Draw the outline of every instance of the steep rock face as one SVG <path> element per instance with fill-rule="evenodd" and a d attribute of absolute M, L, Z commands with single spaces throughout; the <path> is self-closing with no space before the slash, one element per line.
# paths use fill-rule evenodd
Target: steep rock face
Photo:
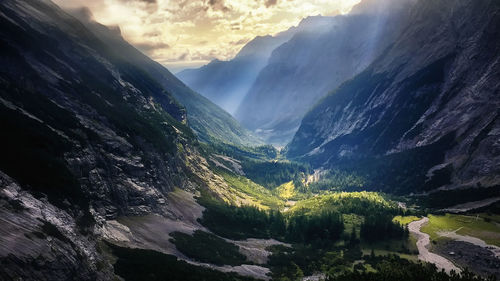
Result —
<path fill-rule="evenodd" d="M 0 280 L 17 280 L 21 277 L 25 280 L 108 280 L 113 279 L 112 267 L 103 257 L 98 254 L 98 244 L 90 237 L 83 236 L 80 232 L 74 217 L 67 212 L 51 204 L 44 198 L 37 199 L 28 192 L 20 188 L 18 184 L 6 175 L 0 172 L 0 222 L 2 226 L 0 230 Z"/>
<path fill-rule="evenodd" d="M 500 124 L 499 117 L 500 63 L 500 6 L 497 1 L 439 1 L 421 0 L 412 10 L 403 33 L 368 69 L 344 84 L 325 98 L 306 115 L 287 152 L 289 157 L 299 157 L 319 166 L 347 169 L 367 178 L 374 188 L 392 188 L 408 192 L 445 186 L 475 186 L 478 182 L 487 187 L 500 184 Z M 414 182 L 404 182 L 407 175 Z"/>
<path fill-rule="evenodd" d="M 401 18 L 404 18 L 410 6 L 410 1 L 378 1 L 377 9 L 371 9 L 360 4 L 361 8 L 355 8 L 353 13 L 346 16 L 337 16 L 330 19 L 326 24 L 315 29 L 297 32 L 292 39 L 279 47 L 273 52 L 266 67 L 262 70 L 237 111 L 235 116 L 243 125 L 257 133 L 271 143 L 284 144 L 290 141 L 300 124 L 300 120 L 311 107 L 331 90 L 365 69 L 399 34 Z"/>
<path fill-rule="evenodd" d="M 185 124 L 185 110 L 156 82 L 107 46 L 79 22 L 50 2 L 34 1 L 3 1 L 0 7 L 2 14 L 1 42 L 2 54 L 1 89 L 0 111 L 3 132 L 1 169 L 21 184 L 48 194 L 50 200 L 63 206 L 70 203 L 84 205 L 91 201 L 99 214 L 112 217 L 116 212 L 127 213 L 139 213 L 162 204 L 158 192 L 171 190 L 176 186 L 190 185 L 185 180 L 189 172 L 184 166 L 185 150 L 181 147 L 193 145 L 196 141 L 192 132 Z"/>
<path fill-rule="evenodd" d="M 103 256 L 98 242 L 103 228 L 118 217 L 156 214 L 178 218 L 169 211 L 169 193 L 176 188 L 190 191 L 205 186 L 216 177 L 207 167 L 206 161 L 198 153 L 196 136 L 187 125 L 186 111 L 169 92 L 185 86 L 172 76 L 172 82 L 182 86 L 163 87 L 169 80 L 157 80 L 153 71 L 141 64 L 150 62 L 143 58 L 132 57 L 137 53 L 113 47 L 106 37 L 66 13 L 50 1 L 40 0 L 8 0 L 0 2 L 0 125 L 2 132 L 0 143 L 0 205 L 2 232 L 0 240 L 0 280 L 111 280 L 113 275 L 112 268 Z"/>

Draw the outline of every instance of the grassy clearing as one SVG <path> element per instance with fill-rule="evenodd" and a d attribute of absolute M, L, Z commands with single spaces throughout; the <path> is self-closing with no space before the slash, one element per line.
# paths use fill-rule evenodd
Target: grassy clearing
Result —
<path fill-rule="evenodd" d="M 287 200 L 292 198 L 296 194 L 295 189 L 295 187 L 292 180 L 279 186 L 275 189 L 275 191 L 280 198 Z"/>
<path fill-rule="evenodd" d="M 314 197 L 297 202 L 288 212 L 302 212 L 306 214 L 313 214 L 328 211 L 337 211 L 343 213 L 343 214 L 354 213 L 362 215 L 367 215 L 377 210 L 397 210 L 397 204 L 386 199 L 379 193 L 362 191 L 364 192 L 346 192 L 330 193 L 314 196 Z"/>
<path fill-rule="evenodd" d="M 273 209 L 278 210 L 284 208 L 285 202 L 281 199 L 276 196 L 269 190 L 245 177 L 232 174 L 227 172 L 221 171 L 219 173 L 229 185 L 237 191 L 247 195 L 252 198 L 256 201 L 256 207 L 263 209 Z"/>
<path fill-rule="evenodd" d="M 466 235 L 478 238 L 483 240 L 489 244 L 500 246 L 500 226 L 493 221 L 487 221 L 487 215 L 463 215 L 447 214 L 443 216 L 429 215 L 429 223 L 422 228 L 421 231 L 429 234 L 432 240 L 441 239 L 439 232 L 450 231 L 457 231 L 456 233 L 460 235 Z"/>
<path fill-rule="evenodd" d="M 401 215 L 394 217 L 393 221 L 398 223 L 404 226 L 409 224 L 410 223 L 414 221 L 416 221 L 420 220 L 420 218 L 416 216 L 399 216 Z"/>

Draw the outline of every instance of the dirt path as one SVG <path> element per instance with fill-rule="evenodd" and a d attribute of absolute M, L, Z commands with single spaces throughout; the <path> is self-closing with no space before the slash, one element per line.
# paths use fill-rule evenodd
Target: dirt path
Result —
<path fill-rule="evenodd" d="M 418 258 L 423 261 L 435 264 L 439 269 L 443 269 L 449 273 L 452 269 L 458 272 L 462 271 L 451 262 L 447 259 L 441 256 L 431 252 L 427 248 L 430 243 L 430 236 L 427 234 L 420 231 L 421 227 L 426 224 L 429 220 L 426 216 L 422 219 L 417 221 L 411 222 L 408 226 L 409 231 L 417 237 L 417 243 L 416 243 L 419 253 Z"/>

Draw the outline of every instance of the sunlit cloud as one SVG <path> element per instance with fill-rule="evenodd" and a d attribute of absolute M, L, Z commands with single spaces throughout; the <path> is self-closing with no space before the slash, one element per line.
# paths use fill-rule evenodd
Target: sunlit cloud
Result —
<path fill-rule="evenodd" d="M 88 7 L 97 21 L 107 25 L 118 25 L 124 37 L 142 51 L 166 66 L 175 69 L 198 66 L 206 63 L 213 59 L 225 60 L 230 59 L 249 41 L 256 36 L 278 33 L 298 24 L 305 17 L 315 15 L 332 15 L 345 13 L 361 0 L 313 0 L 309 1 L 293 0 L 205 0 L 201 1 L 187 0 L 54 0 L 58 5 L 68 8 Z"/>

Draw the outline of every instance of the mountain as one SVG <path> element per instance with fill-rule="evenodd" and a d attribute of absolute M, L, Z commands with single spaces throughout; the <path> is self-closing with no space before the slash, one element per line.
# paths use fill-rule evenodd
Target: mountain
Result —
<path fill-rule="evenodd" d="M 500 182 L 500 110 L 500 63 L 500 6 L 497 1 L 448 1 L 420 0 L 405 21 L 403 32 L 366 70 L 343 84 L 319 102 L 304 118 L 288 149 L 287 156 L 307 161 L 316 167 L 326 167 L 360 176 L 372 189 L 403 193 L 428 191 L 439 187 L 446 188 L 488 186 L 498 186 Z"/>
<path fill-rule="evenodd" d="M 189 125 L 195 132 L 200 140 L 204 142 L 216 142 L 229 143 L 239 145 L 254 145 L 262 143 L 260 140 L 243 127 L 228 113 L 204 97 L 194 91 L 179 80 L 163 66 L 147 57 L 132 46 L 122 38 L 119 29 L 111 29 L 92 20 L 88 11 L 84 10 L 74 11 L 75 16 L 105 44 L 119 53 L 130 63 L 138 67 L 148 75 L 159 83 L 161 87 L 169 93 L 187 109 L 187 118 Z"/>
<path fill-rule="evenodd" d="M 276 48 L 289 40 L 295 34 L 301 32 L 312 32 L 330 25 L 332 21 L 332 17 L 311 16 L 301 21 L 299 25 L 279 33 L 274 36 L 269 35 L 256 37 L 245 45 L 233 59 L 226 61 L 214 60 L 208 64 L 197 69 L 187 69 L 175 75 L 189 86 L 232 114 L 234 114 L 241 104 L 251 86 L 253 85 L 259 72 L 265 67 L 271 54 Z"/>
<path fill-rule="evenodd" d="M 197 221 L 203 209 L 193 198 L 195 190 L 206 190 L 220 197 L 228 186 L 223 179 L 212 173 L 206 160 L 201 156 L 197 136 L 188 125 L 204 127 L 204 122 L 218 122 L 197 133 L 208 139 L 215 133 L 224 139 L 237 124 L 228 114 L 188 88 L 163 68 L 135 50 L 120 37 L 117 29 L 109 29 L 95 23 L 81 22 L 48 0 L 6 0 L 0 2 L 0 125 L 2 132 L 0 145 L 0 280 L 112 280 L 117 278 L 109 259 L 111 243 L 137 248 L 157 250 L 160 243 L 164 253 L 175 254 L 167 233 L 176 230 L 202 228 Z M 166 225 L 172 230 L 140 231 L 154 226 L 160 228 Z M 193 113 L 189 113 L 174 97 L 179 97 Z M 123 223 L 127 218 L 137 219 L 135 226 Z M 140 226 L 147 219 L 156 220 L 156 224 Z M 147 235 L 158 235 L 157 239 L 143 238 Z M 244 196 L 232 191 L 232 196 Z"/>
<path fill-rule="evenodd" d="M 337 87 L 344 81 L 351 78 L 363 70 L 388 46 L 393 42 L 400 30 L 400 22 L 405 16 L 410 6 L 409 1 L 378 1 L 377 10 L 362 6 L 364 1 L 360 5 L 365 8 L 353 8 L 356 12 L 345 16 L 341 15 L 330 18 L 328 23 L 319 28 L 298 32 L 287 42 L 274 50 L 266 67 L 262 70 L 235 114 L 236 118 L 246 127 L 255 132 L 271 143 L 284 144 L 290 141 L 300 124 L 301 119 L 312 106 L 332 89 Z"/>
<path fill-rule="evenodd" d="M 175 75 L 190 87 L 232 114 L 236 110 L 252 84 L 260 70 L 264 67 L 273 49 L 289 39 L 289 35 L 283 34 L 276 36 L 260 36 L 255 38 L 245 45 L 235 58 L 229 61 L 214 60 L 202 67 L 197 69 L 187 69 Z"/>

